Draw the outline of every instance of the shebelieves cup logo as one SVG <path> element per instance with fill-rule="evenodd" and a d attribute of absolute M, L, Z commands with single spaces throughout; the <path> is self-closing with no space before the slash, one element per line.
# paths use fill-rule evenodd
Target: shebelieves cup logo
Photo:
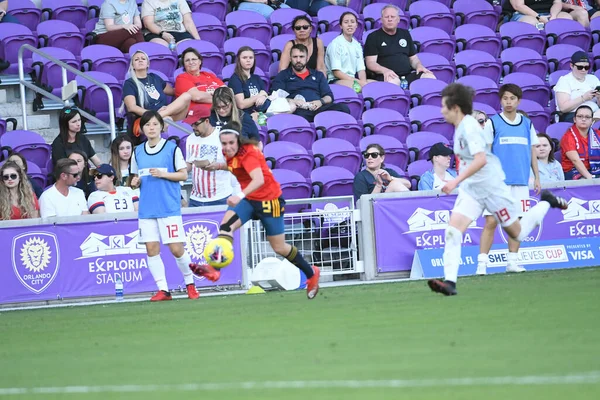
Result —
<path fill-rule="evenodd" d="M 190 220 L 192 221 L 187 221 L 183 224 L 186 235 L 186 239 L 185 248 L 194 263 L 205 264 L 206 261 L 203 253 L 206 246 L 212 239 L 217 237 L 219 225 L 216 221 L 210 220 Z M 206 278 L 194 275 L 197 280 L 203 280 Z"/>
<path fill-rule="evenodd" d="M 12 261 L 13 269 L 18 279 L 26 288 L 34 293 L 38 294 L 44 291 L 53 281 L 57 275 L 59 267 L 59 249 L 57 237 L 53 234 L 45 232 L 35 232 L 22 234 L 14 237 L 12 244 Z"/>

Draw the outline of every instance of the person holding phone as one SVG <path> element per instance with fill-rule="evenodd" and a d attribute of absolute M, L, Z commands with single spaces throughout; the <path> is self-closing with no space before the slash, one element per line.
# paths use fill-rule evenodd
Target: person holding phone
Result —
<path fill-rule="evenodd" d="M 587 53 L 583 51 L 577 51 L 572 55 L 570 64 L 571 72 L 559 78 L 558 82 L 554 87 L 557 108 L 561 114 L 560 121 L 570 122 L 574 122 L 575 110 L 582 105 L 586 105 L 592 109 L 594 119 L 600 119 L 599 105 L 600 95 L 600 80 L 594 75 L 589 73 L 591 64 Z"/>

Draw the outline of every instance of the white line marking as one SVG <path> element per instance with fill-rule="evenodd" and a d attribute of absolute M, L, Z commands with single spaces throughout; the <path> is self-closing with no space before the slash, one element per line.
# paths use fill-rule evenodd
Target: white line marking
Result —
<path fill-rule="evenodd" d="M 493 386 L 516 385 L 561 385 L 594 384 L 600 383 L 600 371 L 592 371 L 587 373 L 567 375 L 541 376 L 527 376 L 517 377 L 513 376 L 497 377 L 404 380 L 346 380 L 284 381 L 213 383 L 197 383 L 166 385 L 122 385 L 88 386 L 43 387 L 25 388 L 0 388 L 0 396 L 31 394 L 103 393 L 119 393 L 199 391 L 254 390 L 279 389 L 292 389 L 373 388 L 402 388 L 421 387 L 428 388 L 444 386 Z"/>

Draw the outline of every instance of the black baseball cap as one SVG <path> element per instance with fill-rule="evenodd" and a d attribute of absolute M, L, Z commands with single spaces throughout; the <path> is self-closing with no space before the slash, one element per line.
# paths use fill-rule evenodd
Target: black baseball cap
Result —
<path fill-rule="evenodd" d="M 587 53 L 583 51 L 578 51 L 574 53 L 571 58 L 571 63 L 575 64 L 576 63 L 582 62 L 589 63 L 589 57 Z"/>
<path fill-rule="evenodd" d="M 431 161 L 434 156 L 449 156 L 453 154 L 453 150 L 446 144 L 442 142 L 440 142 L 435 144 L 430 148 L 429 155 L 429 161 L 430 159 Z"/>

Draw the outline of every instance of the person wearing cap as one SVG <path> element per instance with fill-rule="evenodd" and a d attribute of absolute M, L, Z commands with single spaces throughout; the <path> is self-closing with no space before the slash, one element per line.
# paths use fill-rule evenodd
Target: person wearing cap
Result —
<path fill-rule="evenodd" d="M 90 173 L 94 179 L 97 189 L 96 191 L 91 193 L 87 202 L 89 210 L 91 214 L 130 212 L 138 211 L 138 197 L 131 188 L 124 186 L 115 186 L 118 179 L 114 168 L 108 164 L 102 164 Z"/>
<path fill-rule="evenodd" d="M 441 142 L 439 142 L 432 146 L 429 152 L 429 159 L 432 163 L 432 167 L 433 168 L 421 175 L 418 185 L 418 190 L 437 190 L 443 186 L 449 181 L 456 178 L 456 172 L 450 168 L 451 158 L 453 151 L 449 146 Z"/>
<path fill-rule="evenodd" d="M 524 22 L 535 26 L 539 29 L 543 29 L 543 25 L 554 19 L 574 19 L 568 12 L 572 10 L 568 5 L 563 4 L 562 0 L 506 0 L 503 5 L 503 12 L 511 14 L 511 21 L 515 21 Z"/>
<path fill-rule="evenodd" d="M 600 118 L 599 108 L 600 92 L 596 90 L 600 85 L 600 80 L 594 75 L 588 73 L 590 69 L 591 64 L 587 53 L 583 51 L 577 51 L 572 55 L 570 64 L 571 72 L 559 78 L 554 88 L 557 109 L 561 114 L 560 121 L 573 122 L 576 108 L 582 105 L 586 105 L 590 107 L 594 115 L 594 119 Z"/>

